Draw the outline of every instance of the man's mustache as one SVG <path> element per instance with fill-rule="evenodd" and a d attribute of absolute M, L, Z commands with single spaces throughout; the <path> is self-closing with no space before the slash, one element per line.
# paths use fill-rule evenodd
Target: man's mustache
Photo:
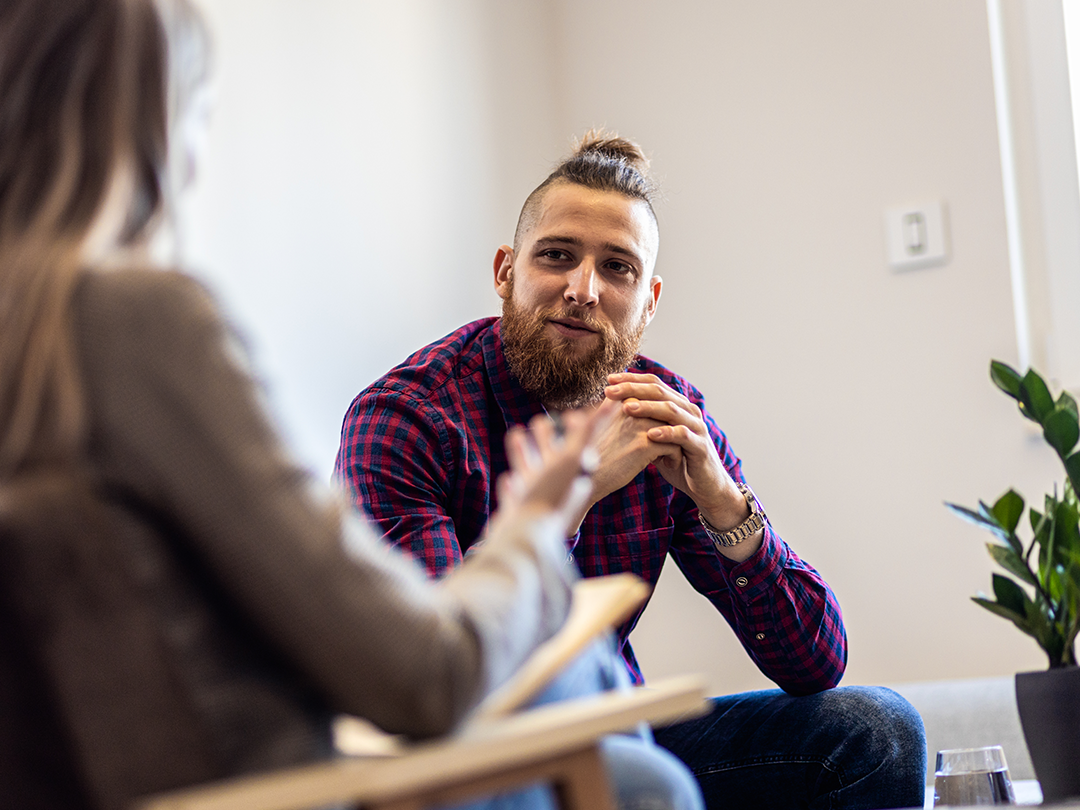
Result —
<path fill-rule="evenodd" d="M 551 320 L 573 319 L 579 321 L 592 330 L 605 335 L 609 334 L 611 330 L 610 326 L 601 322 L 588 310 L 571 306 L 552 310 L 541 314 L 540 322 L 544 323 Z"/>

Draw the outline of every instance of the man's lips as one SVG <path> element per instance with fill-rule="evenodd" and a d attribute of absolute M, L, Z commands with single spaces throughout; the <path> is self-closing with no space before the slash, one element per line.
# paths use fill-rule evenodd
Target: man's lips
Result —
<path fill-rule="evenodd" d="M 570 318 L 562 318 L 558 319 L 552 319 L 548 322 L 561 334 L 572 336 L 583 336 L 589 334 L 594 334 L 597 330 L 587 325 L 585 322 Z"/>

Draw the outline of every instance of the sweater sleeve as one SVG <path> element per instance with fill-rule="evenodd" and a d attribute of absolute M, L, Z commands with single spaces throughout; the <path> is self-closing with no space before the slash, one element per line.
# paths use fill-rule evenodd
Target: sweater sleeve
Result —
<path fill-rule="evenodd" d="M 389 731 L 421 736 L 447 732 L 490 690 L 506 679 L 533 648 L 552 634 L 566 618 L 572 574 L 565 562 L 556 526 L 536 518 L 504 526 L 498 537 L 442 583 L 430 583 L 419 568 L 385 545 L 363 520 L 339 506 L 341 502 L 290 461 L 271 425 L 240 346 L 201 285 L 178 273 L 122 271 L 90 276 L 80 288 L 76 324 L 92 421 L 91 444 L 106 477 L 168 515 L 227 594 L 338 710 L 366 717 Z"/>

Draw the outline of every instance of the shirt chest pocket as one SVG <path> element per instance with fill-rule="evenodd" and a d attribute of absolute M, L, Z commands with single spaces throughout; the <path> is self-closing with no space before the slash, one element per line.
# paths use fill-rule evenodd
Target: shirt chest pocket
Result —
<path fill-rule="evenodd" d="M 674 524 L 659 528 L 650 530 L 615 534 L 592 534 L 588 536 L 583 535 L 574 551 L 574 557 L 581 574 L 586 577 L 627 572 L 633 573 L 654 585 L 660 574 L 671 540 Z"/>

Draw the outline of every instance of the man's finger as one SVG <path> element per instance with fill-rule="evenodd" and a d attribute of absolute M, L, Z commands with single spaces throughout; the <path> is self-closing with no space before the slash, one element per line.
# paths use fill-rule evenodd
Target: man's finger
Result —
<path fill-rule="evenodd" d="M 682 407 L 681 403 L 666 401 L 636 401 L 625 405 L 625 412 L 636 418 L 650 419 L 662 424 L 675 425 L 685 425 L 700 435 L 706 434 L 704 423 L 699 415 Z"/>
<path fill-rule="evenodd" d="M 609 384 L 616 384 L 624 382 L 659 383 L 663 382 L 657 375 L 632 372 L 621 372 L 609 375 L 607 379 Z"/>
<path fill-rule="evenodd" d="M 693 454 L 703 450 L 707 451 L 701 436 L 685 425 L 669 426 L 651 428 L 647 433 L 648 438 L 654 442 L 680 448 L 681 451 Z"/>
<path fill-rule="evenodd" d="M 690 403 L 685 396 L 660 382 L 654 383 L 639 383 L 624 382 L 607 386 L 605 390 L 605 398 L 624 401 L 629 398 L 634 398 L 651 401 L 671 400 L 683 403 Z"/>

